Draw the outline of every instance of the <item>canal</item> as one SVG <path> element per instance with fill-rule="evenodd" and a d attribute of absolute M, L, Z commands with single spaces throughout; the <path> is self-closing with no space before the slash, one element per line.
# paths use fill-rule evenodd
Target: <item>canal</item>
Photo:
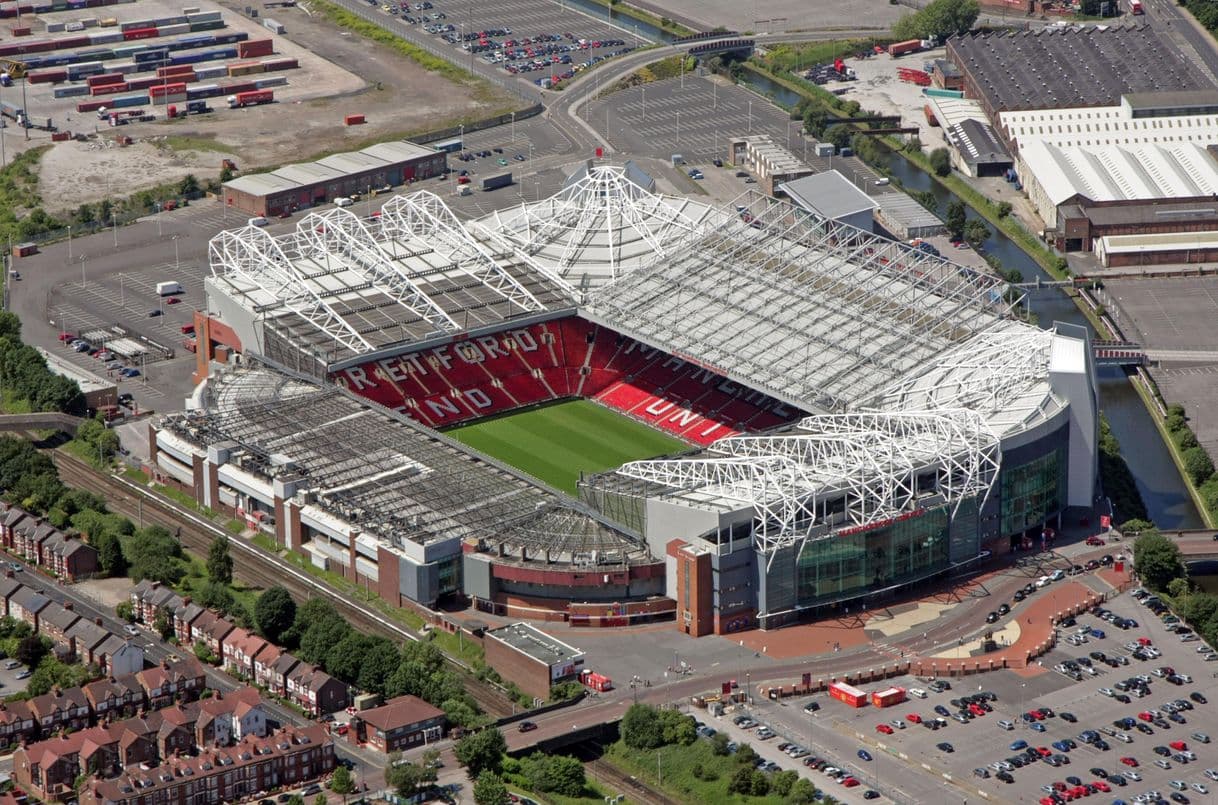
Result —
<path fill-rule="evenodd" d="M 610 22 L 622 29 L 633 33 L 637 39 L 646 40 L 650 42 L 660 42 L 669 43 L 677 39 L 676 35 L 629 15 L 599 4 L 590 0 L 555 0 L 561 5 L 568 6 L 595 18 Z M 636 46 L 641 43 L 635 42 Z"/>
<path fill-rule="evenodd" d="M 1162 530 L 1204 528 L 1204 523 L 1170 454 L 1145 406 L 1123 371 L 1118 368 L 1101 368 L 1099 372 L 1100 405 L 1126 457 L 1136 457 L 1128 462 L 1151 518 Z M 1073 302 L 1059 289 L 1029 291 L 1029 307 L 1043 327 L 1050 327 L 1055 321 L 1086 326 L 1094 338 L 1094 330 Z M 947 205 L 956 197 L 919 168 L 895 153 L 890 153 L 886 168 L 906 189 L 931 192 L 935 197 L 938 215 L 944 216 Z M 1016 244 L 991 226 L 992 236 L 982 245 L 987 254 L 995 255 L 1005 268 L 1020 270 L 1025 282 L 1053 279 Z M 793 108 L 801 100 L 799 95 L 747 69 L 743 76 L 754 88 L 786 108 Z M 976 216 L 966 207 L 970 218 Z"/>

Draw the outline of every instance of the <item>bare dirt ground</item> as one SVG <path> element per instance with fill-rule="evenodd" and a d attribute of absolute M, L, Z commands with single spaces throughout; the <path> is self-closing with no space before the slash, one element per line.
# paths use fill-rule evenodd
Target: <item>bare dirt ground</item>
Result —
<path fill-rule="evenodd" d="M 223 158 L 237 159 L 236 153 L 199 150 L 175 150 L 156 143 L 157 138 L 141 141 L 127 147 L 120 147 L 109 138 L 103 141 L 59 143 L 43 156 L 40 173 L 40 192 L 48 208 L 53 211 L 127 194 L 136 189 L 175 181 L 192 172 L 197 177 L 211 177 L 218 173 Z"/>
<path fill-rule="evenodd" d="M 805 0 L 755 0 L 743 2 L 739 0 L 634 0 L 633 4 L 657 14 L 687 19 L 707 30 L 719 25 L 735 30 L 761 32 L 775 30 L 789 31 L 875 28 L 886 29 L 903 14 L 911 12 L 909 8 L 891 4 L 885 0 L 818 0 L 812 3 Z"/>
<path fill-rule="evenodd" d="M 314 54 L 323 74 L 309 92 L 285 96 L 284 102 L 241 110 L 218 109 L 215 113 L 169 122 L 101 129 L 97 137 L 112 140 L 118 133 L 135 137 L 137 144 L 130 147 L 96 147 L 74 142 L 57 144 L 43 157 L 39 188 L 48 210 L 63 210 L 106 197 L 108 186 L 112 195 L 122 195 L 193 173 L 202 180 L 217 176 L 222 158 L 233 158 L 241 168 L 286 164 L 333 152 L 358 149 L 372 143 L 429 130 L 458 119 L 474 119 L 512 107 L 511 99 L 487 88 L 463 86 L 429 72 L 386 47 L 342 31 L 299 8 L 275 10 L 275 18 L 288 28 L 287 40 Z M 369 123 L 361 126 L 343 126 L 344 115 L 363 112 Z M 305 71 L 290 71 L 289 78 L 298 88 Z M 235 17 L 240 6 L 223 4 L 226 18 Z M 198 139 L 215 141 L 213 150 L 199 147 Z M 158 139 L 180 148 L 154 146 Z M 316 97 L 320 85 L 329 97 Z M 31 145 L 47 144 L 48 140 L 31 140 Z"/>
<path fill-rule="evenodd" d="M 101 605 L 112 610 L 121 602 L 129 599 L 129 595 L 133 585 L 129 578 L 114 578 L 92 580 L 78 583 L 73 587 L 77 591 Z"/>

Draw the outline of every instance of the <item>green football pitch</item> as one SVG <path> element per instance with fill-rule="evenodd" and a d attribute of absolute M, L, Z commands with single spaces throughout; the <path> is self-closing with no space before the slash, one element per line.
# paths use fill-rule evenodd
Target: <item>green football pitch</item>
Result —
<path fill-rule="evenodd" d="M 446 435 L 523 471 L 563 491 L 574 494 L 581 472 L 598 472 L 613 468 L 625 462 L 688 450 L 687 444 L 586 400 L 573 400 L 498 416 L 448 430 Z"/>

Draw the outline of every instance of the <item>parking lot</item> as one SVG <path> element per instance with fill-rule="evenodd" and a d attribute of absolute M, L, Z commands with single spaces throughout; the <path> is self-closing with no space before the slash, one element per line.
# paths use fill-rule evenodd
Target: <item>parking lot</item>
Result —
<path fill-rule="evenodd" d="M 401 24 L 436 38 L 437 44 L 464 52 L 469 61 L 478 59 L 539 87 L 548 88 L 549 82 L 562 80 L 600 61 L 630 52 L 647 42 L 639 34 L 579 12 L 566 5 L 545 0 L 506 0 L 492 5 L 471 0 L 419 0 L 395 2 L 384 0 L 366 0 L 372 5 L 398 18 Z"/>
<path fill-rule="evenodd" d="M 1077 647 L 1062 639 L 1032 673 L 1003 671 L 951 682 L 953 688 L 937 694 L 923 680 L 895 679 L 891 683 L 928 694 L 883 710 L 870 706 L 854 709 L 823 694 L 812 698 L 821 708 L 810 715 L 802 709 L 809 699 L 755 703 L 749 714 L 775 731 L 773 742 L 794 741 L 895 799 L 918 802 L 948 801 L 941 792 L 944 779 L 967 801 L 981 792 L 991 801 L 1038 802 L 1049 795 L 1042 787 L 1059 783 L 1067 789 L 1075 788 L 1072 777 L 1098 788 L 1085 796 L 1109 802 L 1113 796 L 1132 803 L 1141 794 L 1157 791 L 1165 801 L 1175 792 L 1179 802 L 1208 801 L 1218 775 L 1218 745 L 1201 738 L 1218 737 L 1218 662 L 1206 660 L 1196 639 L 1185 641 L 1127 593 L 1107 605 L 1116 617 L 1133 619 L 1137 625 L 1124 630 L 1088 612 L 1060 630 L 1063 636 L 1087 628 L 1095 630 Z M 961 697 L 992 693 L 991 709 L 962 723 L 955 717 Z M 1128 703 L 1118 699 L 1125 680 L 1140 675 L 1147 677 L 1149 693 L 1141 698 L 1131 691 Z M 1161 651 L 1160 657 L 1141 660 L 1131 657 L 1139 639 Z M 1028 762 L 1028 751 L 1038 751 L 1069 761 L 1055 768 L 1043 759 Z M 817 784 L 836 796 L 839 786 L 820 775 Z M 1099 655 L 1125 658 L 1126 664 L 1112 668 Z M 1065 673 L 1068 661 L 1081 669 L 1079 682 Z M 1175 670 L 1180 684 L 1166 682 L 1165 666 Z M 1045 706 L 1053 712 L 1045 718 L 1026 714 Z M 1115 726 L 1114 721 L 1129 718 L 1139 726 Z M 931 730 L 923 724 L 937 718 L 944 726 Z M 1011 776 L 1009 784 L 997 778 L 1003 769 Z M 1179 699 L 1194 709 L 1175 707 Z M 871 759 L 866 761 L 857 754 L 861 748 Z M 1062 792 L 1062 800 L 1077 798 Z M 750 743 L 759 743 L 754 730 Z"/>

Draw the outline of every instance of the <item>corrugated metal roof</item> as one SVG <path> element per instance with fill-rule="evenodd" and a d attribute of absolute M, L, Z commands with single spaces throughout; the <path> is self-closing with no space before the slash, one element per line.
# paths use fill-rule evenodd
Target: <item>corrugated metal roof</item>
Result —
<path fill-rule="evenodd" d="M 1106 201 L 1207 196 L 1218 194 L 1218 165 L 1201 146 L 1188 143 L 1169 145 L 1143 145 L 1131 148 L 1113 146 L 1096 148 L 1060 147 L 1037 141 L 1025 145 L 1020 158 L 1052 204 L 1057 205 L 1077 194 L 1094 201 Z"/>
<path fill-rule="evenodd" d="M 299 163 L 285 166 L 273 172 L 276 176 L 305 185 L 321 182 L 336 180 L 343 178 L 345 172 L 316 163 Z"/>
<path fill-rule="evenodd" d="M 300 186 L 299 182 L 288 179 L 275 173 L 265 173 L 242 176 L 225 183 L 225 186 L 234 190 L 252 195 L 264 195 L 291 190 Z"/>
<path fill-rule="evenodd" d="M 797 204 L 830 219 L 836 220 L 854 214 L 875 209 L 878 205 L 873 199 L 863 192 L 841 173 L 834 169 L 805 177 L 779 185 Z"/>
<path fill-rule="evenodd" d="M 389 163 L 385 160 L 375 156 L 361 152 L 347 152 L 333 155 L 317 160 L 317 164 L 346 173 L 359 173 L 386 167 Z"/>
<path fill-rule="evenodd" d="M 361 153 L 382 159 L 388 162 L 402 162 L 427 156 L 437 152 L 430 147 L 406 141 L 391 141 L 377 144 L 362 149 Z"/>

